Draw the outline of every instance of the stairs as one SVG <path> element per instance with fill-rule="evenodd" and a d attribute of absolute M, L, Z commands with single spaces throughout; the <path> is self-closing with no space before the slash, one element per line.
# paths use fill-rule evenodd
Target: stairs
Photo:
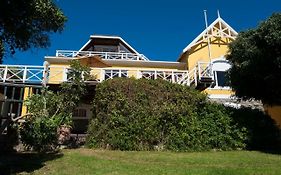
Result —
<path fill-rule="evenodd" d="M 189 71 L 190 85 L 196 86 L 195 87 L 196 89 L 202 91 L 209 87 L 213 85 L 214 81 L 212 69 L 212 64 L 205 62 L 198 62 L 196 67 Z"/>

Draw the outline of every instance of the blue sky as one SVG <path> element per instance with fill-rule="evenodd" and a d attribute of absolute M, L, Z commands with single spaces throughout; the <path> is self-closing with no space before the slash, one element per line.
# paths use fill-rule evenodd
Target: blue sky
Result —
<path fill-rule="evenodd" d="M 267 18 L 274 12 L 281 12 L 281 0 L 269 0 L 265 1 L 243 0 L 230 1 L 214 0 L 198 0 L 194 1 L 182 0 L 143 0 L 139 1 L 127 0 L 56 0 L 57 4 L 63 11 L 68 18 L 68 21 L 65 26 L 65 30 L 60 34 L 51 34 L 51 46 L 46 49 L 33 49 L 27 52 L 19 52 L 13 57 L 8 57 L 4 59 L 4 64 L 19 64 L 42 65 L 45 56 L 54 56 L 56 50 L 78 50 L 88 41 L 90 34 L 97 34 L 116 35 L 120 36 L 138 51 L 142 53 L 152 60 L 175 61 L 183 50 L 194 38 L 200 34 L 205 27 L 203 10 L 207 10 L 209 24 L 215 20 L 217 16 L 217 9 L 219 9 L 222 18 L 238 32 L 250 28 L 254 27 L 261 21 Z"/>

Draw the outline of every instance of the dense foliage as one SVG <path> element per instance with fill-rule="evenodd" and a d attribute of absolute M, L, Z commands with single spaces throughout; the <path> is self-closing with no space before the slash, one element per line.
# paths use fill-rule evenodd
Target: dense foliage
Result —
<path fill-rule="evenodd" d="M 93 118 L 89 127 L 88 132 L 87 142 L 90 147 L 99 147 L 111 149 L 130 150 L 154 150 L 152 149 L 179 150 L 183 151 L 192 150 L 224 149 L 222 150 L 244 148 L 247 134 L 244 127 L 237 127 L 232 118 L 227 114 L 228 110 L 220 105 L 208 102 L 207 96 L 189 87 L 170 83 L 164 80 L 128 79 L 117 78 L 105 81 L 96 87 L 96 94 L 93 105 Z"/>
<path fill-rule="evenodd" d="M 68 73 L 68 77 L 71 77 L 71 81 L 63 83 L 60 88 L 59 92 L 53 92 L 47 89 L 43 89 L 40 94 L 35 94 L 30 96 L 25 102 L 25 104 L 28 108 L 29 112 L 33 115 L 27 118 L 25 123 L 22 124 L 19 128 L 20 133 L 22 142 L 28 147 L 32 148 L 37 151 L 41 151 L 52 150 L 57 146 L 58 142 L 58 130 L 60 126 L 65 125 L 71 125 L 72 117 L 72 113 L 75 108 L 78 104 L 81 98 L 85 93 L 86 84 L 82 80 L 81 75 L 83 75 L 85 81 L 90 75 L 90 71 L 88 67 L 83 66 L 77 61 L 71 61 L 71 70 L 73 70 Z"/>
<path fill-rule="evenodd" d="M 2 58 L 5 52 L 15 53 L 16 48 L 23 51 L 33 47 L 45 48 L 45 47 L 49 46 L 49 34 L 53 32 L 59 32 L 63 30 L 66 18 L 60 9 L 56 5 L 53 0 L 1 0 L 0 3 L 0 62 L 2 62 Z"/>
<path fill-rule="evenodd" d="M 265 114 L 261 111 L 256 109 L 246 108 L 235 109 L 233 108 L 227 108 L 228 112 L 228 113 L 233 120 L 237 123 L 239 128 L 246 128 L 247 132 L 246 148 L 252 150 L 280 150 L 281 146 L 281 135 L 280 130 L 273 119 L 269 116 Z"/>
<path fill-rule="evenodd" d="M 265 21 L 261 23 L 257 28 L 242 32 L 239 33 L 235 41 L 232 42 L 229 47 L 229 54 L 226 58 L 231 62 L 232 66 L 229 72 L 231 86 L 235 91 L 237 96 L 246 99 L 254 98 L 262 101 L 268 104 L 281 104 L 281 48 L 281 13 L 275 13 Z"/>

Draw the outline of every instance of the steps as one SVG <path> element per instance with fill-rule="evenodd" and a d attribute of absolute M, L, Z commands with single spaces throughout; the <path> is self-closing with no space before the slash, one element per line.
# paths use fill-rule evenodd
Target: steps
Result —
<path fill-rule="evenodd" d="M 212 72 L 212 64 L 208 63 L 206 63 L 198 62 L 196 67 L 190 71 L 189 70 L 190 85 L 194 85 L 196 89 L 202 91 L 209 87 L 213 85 L 214 81 L 213 75 Z"/>

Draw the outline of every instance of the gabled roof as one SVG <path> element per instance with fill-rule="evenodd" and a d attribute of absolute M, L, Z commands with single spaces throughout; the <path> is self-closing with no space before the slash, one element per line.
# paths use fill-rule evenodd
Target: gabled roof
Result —
<path fill-rule="evenodd" d="M 183 53 L 187 52 L 189 50 L 194 46 L 207 41 L 205 40 L 209 37 L 219 37 L 235 39 L 235 37 L 239 34 L 229 25 L 219 16 L 214 22 L 210 25 L 198 36 L 185 48 L 183 49 Z"/>
<path fill-rule="evenodd" d="M 78 51 L 82 51 L 95 39 L 109 39 L 118 40 L 125 46 L 130 50 L 136 54 L 140 54 L 137 51 L 124 40 L 120 37 L 118 36 L 114 36 L 98 35 L 91 35 L 89 41 Z"/>

